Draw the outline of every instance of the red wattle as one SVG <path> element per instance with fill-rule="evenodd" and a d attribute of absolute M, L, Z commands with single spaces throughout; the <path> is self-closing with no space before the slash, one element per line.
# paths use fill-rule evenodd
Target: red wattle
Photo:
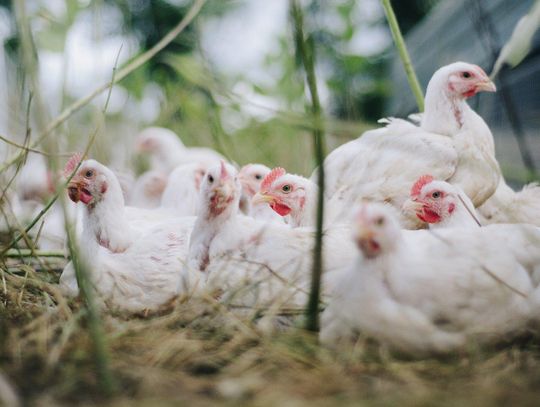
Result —
<path fill-rule="evenodd" d="M 436 223 L 440 222 L 441 218 L 437 213 L 429 209 L 425 208 L 424 208 L 422 213 L 417 214 L 418 218 L 427 223 Z"/>
<path fill-rule="evenodd" d="M 473 88 L 463 93 L 462 95 L 467 98 L 474 96 L 477 92 L 476 87 L 473 87 Z"/>
<path fill-rule="evenodd" d="M 281 216 L 285 216 L 289 214 L 291 212 L 291 208 L 288 207 L 288 206 L 275 202 L 270 205 L 273 210 Z"/>

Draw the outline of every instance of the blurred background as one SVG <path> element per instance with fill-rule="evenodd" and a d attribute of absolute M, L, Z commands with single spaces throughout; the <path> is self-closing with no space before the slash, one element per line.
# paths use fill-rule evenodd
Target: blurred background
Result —
<path fill-rule="evenodd" d="M 106 112 L 102 112 L 108 93 L 104 92 L 63 124 L 52 135 L 62 153 L 83 149 L 94 130 L 99 129 L 90 154 L 115 168 L 134 168 L 135 173 L 144 170 L 144 163 L 132 157 L 132 143 L 139 130 L 152 124 L 167 127 L 178 133 L 186 145 L 210 145 L 238 163 L 261 162 L 271 166 L 280 164 L 293 172 L 309 175 L 313 167 L 309 121 L 305 114 L 304 82 L 300 61 L 294 55 L 288 0 L 210 0 L 186 30 L 159 54 L 112 88 Z M 193 2 L 185 0 L 23 0 L 0 2 L 0 113 L 0 135 L 22 145 L 30 123 L 32 138 L 69 105 L 111 78 L 117 57 L 119 67 L 157 43 L 185 14 Z M 329 149 L 361 134 L 364 130 L 376 126 L 376 120 L 385 116 L 405 116 L 416 111 L 415 102 L 396 54 L 379 0 L 303 1 L 307 31 L 316 43 L 316 72 L 327 123 Z M 534 0 L 402 0 L 392 2 L 423 88 L 439 66 L 458 60 L 477 63 L 490 73 L 496 57 L 520 17 L 529 10 Z M 540 103 L 539 59 L 540 37 L 536 35 L 532 53 L 514 70 L 503 69 L 497 80 L 499 93 L 478 95 L 470 102 L 491 126 L 496 139 L 498 157 L 508 178 L 516 184 L 522 183 L 540 162 L 540 138 L 537 131 Z M 3 161 L 17 150 L 0 140 L 0 156 Z M 25 26 L 30 28 L 32 52 L 24 51 Z"/>

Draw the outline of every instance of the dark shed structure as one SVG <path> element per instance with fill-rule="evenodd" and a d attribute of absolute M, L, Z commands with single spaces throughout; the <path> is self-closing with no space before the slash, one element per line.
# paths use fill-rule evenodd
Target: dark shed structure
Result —
<path fill-rule="evenodd" d="M 478 64 L 490 73 L 496 57 L 504 43 L 509 39 L 514 27 L 521 17 L 529 11 L 535 0 L 441 0 L 425 18 L 407 35 L 406 40 L 414 66 L 424 90 L 432 74 L 438 67 L 459 60 Z M 533 48 L 525 60 L 515 69 L 504 68 L 496 80 L 499 91 L 495 94 L 481 94 L 470 101 L 471 106 L 485 118 L 495 137 L 498 158 L 507 177 L 514 181 L 523 181 L 526 177 L 526 161 L 523 156 L 527 154 L 538 172 L 540 167 L 540 33 L 536 32 L 533 42 Z M 390 71 L 394 94 L 387 107 L 387 114 L 402 117 L 416 110 L 415 100 L 409 88 L 400 60 L 396 57 L 392 62 Z M 516 114 L 515 126 L 521 126 L 525 136 L 520 145 L 504 100 L 504 91 L 511 101 L 510 108 L 515 107 Z"/>

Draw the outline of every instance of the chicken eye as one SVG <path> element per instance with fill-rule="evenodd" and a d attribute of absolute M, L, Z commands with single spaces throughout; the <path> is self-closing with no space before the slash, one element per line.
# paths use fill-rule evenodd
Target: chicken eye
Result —
<path fill-rule="evenodd" d="M 472 76 L 472 74 L 470 72 L 466 71 L 464 72 L 462 72 L 462 77 L 466 79 L 471 78 Z"/>
<path fill-rule="evenodd" d="M 214 178 L 210 173 L 207 178 L 209 183 L 212 184 L 214 182 Z"/>
<path fill-rule="evenodd" d="M 87 170 L 85 174 L 86 179 L 87 178 L 91 178 L 93 175 L 94 174 L 92 170 Z"/>
<path fill-rule="evenodd" d="M 376 225 L 379 226 L 383 226 L 385 222 L 385 221 L 384 217 L 378 217 L 375 221 Z"/>
<path fill-rule="evenodd" d="M 261 180 L 262 179 L 262 175 L 258 174 L 256 174 L 255 177 L 257 180 Z"/>
<path fill-rule="evenodd" d="M 289 193 L 291 190 L 291 185 L 287 184 L 285 185 L 283 185 L 282 190 L 285 193 Z"/>
<path fill-rule="evenodd" d="M 441 195 L 440 191 L 436 191 L 432 193 L 432 198 L 437 199 L 438 199 Z"/>

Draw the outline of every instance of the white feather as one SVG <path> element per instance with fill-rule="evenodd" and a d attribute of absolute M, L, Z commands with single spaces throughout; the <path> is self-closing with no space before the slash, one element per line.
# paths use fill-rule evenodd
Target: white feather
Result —
<path fill-rule="evenodd" d="M 323 343 L 333 345 L 359 331 L 401 350 L 413 353 L 447 352 L 463 346 L 466 340 L 472 339 L 483 343 L 501 340 L 524 331 L 530 321 L 538 317 L 538 271 L 540 264 L 540 229 L 526 225 L 494 225 L 483 228 L 467 229 L 452 228 L 434 231 L 401 231 L 386 208 L 371 206 L 366 210 L 368 218 L 385 217 L 385 222 L 376 236 L 383 245 L 379 257 L 367 259 L 360 256 L 356 262 L 342 277 L 331 303 L 323 314 L 320 338 Z"/>

